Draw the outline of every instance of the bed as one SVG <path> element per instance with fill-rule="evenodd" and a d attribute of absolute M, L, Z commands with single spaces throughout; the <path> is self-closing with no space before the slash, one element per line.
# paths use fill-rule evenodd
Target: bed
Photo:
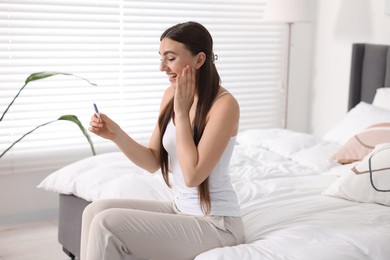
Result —
<path fill-rule="evenodd" d="M 387 191 L 390 187 L 390 108 L 386 99 L 390 97 L 390 46 L 370 44 L 353 44 L 348 112 L 343 120 L 333 127 L 322 138 L 285 129 L 250 129 L 239 133 L 229 169 L 231 178 L 239 199 L 247 239 L 244 244 L 232 247 L 217 248 L 198 255 L 195 260 L 224 259 L 263 259 L 267 260 L 298 259 L 386 260 L 390 259 L 390 195 Z M 172 192 L 166 186 L 159 173 L 151 175 L 136 167 L 120 153 L 107 153 L 81 160 L 52 173 L 41 182 L 38 187 L 59 194 L 59 229 L 58 238 L 63 247 L 64 252 L 72 258 L 78 257 L 80 252 L 80 235 L 82 210 L 92 201 L 104 198 L 133 198 L 171 200 Z M 376 167 L 378 164 L 381 170 L 377 175 L 359 174 L 367 171 L 366 167 Z M 360 140 L 368 140 L 371 146 L 361 144 Z"/>

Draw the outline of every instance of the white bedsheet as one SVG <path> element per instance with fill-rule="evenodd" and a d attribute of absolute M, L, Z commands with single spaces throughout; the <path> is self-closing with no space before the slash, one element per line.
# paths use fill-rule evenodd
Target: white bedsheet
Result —
<path fill-rule="evenodd" d="M 240 133 L 237 139 L 238 143 L 233 154 L 230 169 L 232 181 L 240 202 L 246 235 L 246 243 L 238 246 L 213 249 L 198 256 L 195 260 L 223 259 L 306 260 L 390 260 L 390 208 L 375 204 L 363 204 L 321 195 L 322 191 L 337 179 L 347 166 L 341 166 L 327 159 L 336 150 L 338 145 L 315 138 L 309 135 L 297 133 L 283 129 L 275 129 L 261 130 L 257 129 Z M 166 186 L 160 174 L 149 174 L 133 165 L 120 153 L 110 153 L 88 158 L 70 165 L 48 176 L 38 187 L 48 190 L 65 194 L 73 194 L 90 201 L 105 198 L 115 198 L 119 197 L 170 200 L 173 193 Z"/>
<path fill-rule="evenodd" d="M 372 204 L 361 204 L 319 195 L 315 191 L 288 194 L 255 200 L 242 205 L 243 219 L 246 232 L 246 244 L 233 247 L 228 247 L 211 250 L 200 255 L 195 259 L 199 260 L 214 259 L 237 259 L 304 260 L 308 259 L 325 260 L 381 260 L 390 259 L 390 248 L 388 244 L 390 240 L 390 209 L 384 206 Z"/>

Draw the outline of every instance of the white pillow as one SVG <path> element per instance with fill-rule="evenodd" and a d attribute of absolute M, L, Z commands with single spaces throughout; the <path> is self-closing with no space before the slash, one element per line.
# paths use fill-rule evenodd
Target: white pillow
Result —
<path fill-rule="evenodd" d="M 237 144 L 247 147 L 256 147 L 266 149 L 272 152 L 284 157 L 288 157 L 294 153 L 309 147 L 313 146 L 321 140 L 309 134 L 297 132 L 291 130 L 280 128 L 272 128 L 266 129 L 256 128 L 254 129 L 244 130 L 237 135 Z"/>
<path fill-rule="evenodd" d="M 376 203 L 388 206 L 390 206 L 390 192 L 384 192 L 384 190 L 390 190 L 390 143 L 387 143 L 376 146 L 374 150 L 347 172 L 347 174 L 343 175 L 335 182 L 324 191 L 321 194 L 336 197 L 357 202 L 370 203 Z M 370 171 L 370 162 L 371 164 L 371 174 Z"/>
<path fill-rule="evenodd" d="M 373 102 L 373 105 L 379 107 L 389 110 L 390 110 L 390 88 L 378 88 L 375 95 Z"/>
<path fill-rule="evenodd" d="M 274 139 L 279 137 L 286 136 L 292 133 L 292 131 L 287 129 L 277 128 L 266 128 L 268 129 L 260 128 L 253 128 L 255 129 L 250 129 L 244 130 L 239 132 L 236 139 L 238 144 L 246 146 L 256 146 L 261 147 L 264 140 Z"/>
<path fill-rule="evenodd" d="M 313 136 L 308 134 L 295 132 L 291 132 L 289 135 L 279 137 L 273 139 L 263 140 L 262 147 L 266 149 L 284 157 L 289 157 L 293 154 L 303 150 L 309 147 L 312 147 L 318 143 L 319 139 Z"/>
<path fill-rule="evenodd" d="M 350 169 L 359 162 L 352 162 L 354 163 L 344 164 L 338 164 L 337 166 L 333 167 L 327 171 L 322 173 L 324 175 L 331 175 L 340 177 L 341 176 L 348 174 Z"/>
<path fill-rule="evenodd" d="M 336 151 L 339 145 L 331 142 L 327 142 L 323 141 L 316 144 L 316 145 L 306 148 L 308 149 L 303 149 L 296 153 L 291 156 L 290 159 L 300 164 L 315 170 L 320 173 L 322 173 L 332 168 L 333 167 L 339 164 L 329 159 L 328 159 L 330 155 Z"/>
<path fill-rule="evenodd" d="M 119 198 L 171 200 L 172 192 L 164 182 L 160 172 L 156 172 L 155 174 L 151 174 L 133 164 L 122 152 L 116 152 L 112 153 L 106 153 L 86 158 L 68 165 L 47 176 L 37 187 L 52 192 L 64 194 L 73 194 L 88 201 L 93 201 L 104 198 Z M 172 182 L 174 178 L 169 178 Z"/>
<path fill-rule="evenodd" d="M 344 144 L 353 136 L 371 125 L 378 123 L 386 122 L 390 122 L 390 111 L 364 102 L 360 102 L 360 103 L 350 110 L 344 118 L 324 135 L 323 139 L 328 141 L 335 142 L 340 144 Z"/>

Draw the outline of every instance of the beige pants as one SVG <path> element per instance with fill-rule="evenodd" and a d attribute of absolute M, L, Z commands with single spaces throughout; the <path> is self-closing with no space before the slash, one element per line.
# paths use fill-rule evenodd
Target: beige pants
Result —
<path fill-rule="evenodd" d="M 93 202 L 84 210 L 82 222 L 81 247 L 81 260 L 121 260 L 131 256 L 149 259 L 162 259 L 176 260 L 193 259 L 199 254 L 208 250 L 219 247 L 236 245 L 244 242 L 244 232 L 241 217 L 205 217 L 180 214 L 170 202 L 122 199 L 108 199 Z"/>

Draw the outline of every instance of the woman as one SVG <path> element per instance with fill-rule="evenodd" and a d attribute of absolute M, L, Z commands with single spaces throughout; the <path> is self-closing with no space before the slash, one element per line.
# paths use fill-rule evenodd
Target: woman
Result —
<path fill-rule="evenodd" d="M 152 173 L 160 169 L 166 183 L 170 186 L 168 175 L 170 171 L 174 179 L 174 202 L 149 201 L 122 199 L 103 200 L 94 202 L 87 207 L 83 214 L 81 252 L 81 260 L 113 259 L 123 259 L 125 255 L 154 259 L 194 259 L 198 254 L 217 247 L 237 245 L 244 242 L 244 233 L 238 201 L 231 184 L 228 172 L 228 165 L 234 147 L 239 121 L 239 107 L 235 98 L 220 85 L 220 79 L 214 63 L 213 44 L 212 37 L 204 26 L 195 22 L 187 22 L 170 27 L 161 35 L 159 52 L 161 57 L 160 70 L 167 74 L 170 84 L 163 95 L 158 123 L 151 137 L 148 147 L 140 145 L 130 137 L 114 122 L 104 114 L 93 115 L 89 130 L 102 137 L 113 141 L 132 162 Z"/>

